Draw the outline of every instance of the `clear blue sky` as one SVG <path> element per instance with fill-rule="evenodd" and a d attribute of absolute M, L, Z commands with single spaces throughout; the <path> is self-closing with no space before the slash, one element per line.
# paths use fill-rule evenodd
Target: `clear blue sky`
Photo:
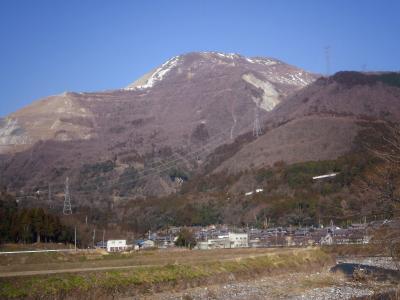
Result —
<path fill-rule="evenodd" d="M 331 45 L 331 70 L 360 70 L 364 64 L 367 70 L 400 70 L 400 1 L 338 0 L 332 1 L 314 0 L 273 1 L 263 0 L 181 0 L 138 1 L 130 0 L 103 1 L 79 0 L 0 0 L 0 117 L 12 112 L 39 98 L 68 91 L 93 91 L 120 88 L 125 86 L 172 56 L 193 51 L 214 51 L 234 52 L 250 56 L 271 56 L 314 72 L 325 73 L 324 45 Z"/>

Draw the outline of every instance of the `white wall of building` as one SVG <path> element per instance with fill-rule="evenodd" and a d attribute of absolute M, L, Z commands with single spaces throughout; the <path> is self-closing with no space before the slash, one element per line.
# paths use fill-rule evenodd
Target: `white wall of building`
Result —
<path fill-rule="evenodd" d="M 123 251 L 127 249 L 127 247 L 126 240 L 108 240 L 107 243 L 107 251 L 110 252 L 114 252 Z"/>
<path fill-rule="evenodd" d="M 146 249 L 147 248 L 151 248 L 155 247 L 155 242 L 151 240 L 145 240 L 142 245 L 142 248 Z"/>
<path fill-rule="evenodd" d="M 248 234 L 246 233 L 232 233 L 230 232 L 228 236 L 230 242 L 231 248 L 241 248 L 248 247 Z"/>

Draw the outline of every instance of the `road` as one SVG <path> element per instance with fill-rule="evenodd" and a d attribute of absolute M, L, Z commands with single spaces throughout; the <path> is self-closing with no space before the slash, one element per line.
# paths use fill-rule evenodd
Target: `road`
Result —
<path fill-rule="evenodd" d="M 153 267 L 158 265 L 133 265 L 131 266 L 114 266 L 102 267 L 80 268 L 65 269 L 51 270 L 46 270 L 28 271 L 6 272 L 4 272 L 0 273 L 0 278 L 3 277 L 18 277 L 22 276 L 45 275 L 51 274 L 70 273 L 88 272 L 99 271 L 116 270 L 121 269 L 129 269 L 141 267 Z"/>
<path fill-rule="evenodd" d="M 20 270 L 23 265 L 18 266 L 19 270 L 12 270 L 12 266 L 0 266 L 0 278 L 13 277 L 56 274 L 69 273 L 91 272 L 115 270 L 121 270 L 148 267 L 153 267 L 171 264 L 183 264 L 204 263 L 216 261 L 233 261 L 267 255 L 275 255 L 272 253 L 249 253 L 247 254 L 235 255 L 226 257 L 216 256 L 199 257 L 198 259 L 191 258 L 190 260 L 184 257 L 175 257 L 167 261 L 166 260 L 154 261 L 156 263 L 148 263 L 138 262 L 132 263 L 129 259 L 123 260 L 94 261 L 90 262 L 91 264 L 104 264 L 101 266 L 96 266 L 76 267 L 78 263 L 80 265 L 89 263 L 89 262 L 75 263 L 69 263 L 71 267 L 57 268 L 57 264 L 45 265 L 47 264 L 39 265 L 26 265 L 26 269 L 35 268 L 34 270 Z M 200 252 L 202 255 L 208 252 Z M 127 263 L 131 263 L 128 265 L 123 265 Z M 39 270 L 38 271 L 38 267 L 43 269 Z"/>

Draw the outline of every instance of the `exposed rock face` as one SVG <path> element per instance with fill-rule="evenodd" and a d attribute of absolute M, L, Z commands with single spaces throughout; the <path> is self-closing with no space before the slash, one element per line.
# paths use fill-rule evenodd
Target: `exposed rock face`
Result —
<path fill-rule="evenodd" d="M 0 143 L 3 145 L 20 145 L 29 144 L 29 141 L 30 142 L 28 137 L 25 133 L 24 129 L 22 129 L 17 120 L 10 117 L 11 118 L 7 118 L 0 120 Z"/>
<path fill-rule="evenodd" d="M 4 147 L 2 152 L 8 152 L 10 148 L 15 151 L 19 151 L 27 149 L 40 140 L 54 140 L 65 141 L 81 139 L 86 140 L 95 137 L 94 126 L 94 115 L 89 111 L 80 103 L 79 94 L 69 93 L 65 93 L 58 96 L 52 96 L 36 102 L 31 105 L 12 114 L 4 119 L 0 124 L 0 144 Z"/>
<path fill-rule="evenodd" d="M 266 111 L 270 111 L 280 102 L 279 98 L 279 94 L 275 88 L 270 82 L 261 80 L 256 77 L 251 73 L 242 75 L 243 80 L 251 84 L 257 88 L 262 90 L 261 97 L 252 97 L 253 101 L 255 102 L 257 106 L 265 110 Z"/>
<path fill-rule="evenodd" d="M 188 171 L 193 170 L 197 164 L 205 161 L 207 155 L 220 145 L 231 142 L 239 135 L 252 129 L 256 107 L 261 120 L 267 120 L 270 113 L 284 98 L 316 80 L 317 76 L 271 58 L 247 58 L 237 54 L 228 54 L 212 52 L 186 54 L 172 58 L 155 70 L 150 72 L 124 89 L 97 93 L 67 93 L 46 98 L 10 115 L 0 122 L 0 154 L 6 155 L 0 170 L 3 181 L 14 187 L 30 186 L 49 182 L 62 182 L 67 175 L 71 177 L 71 183 L 78 179 L 80 184 L 91 179 L 84 171 L 83 165 L 97 166 L 111 160 L 112 168 L 106 172 L 99 168 L 104 180 L 132 177 L 128 171 L 134 169 L 138 178 L 147 176 L 144 183 L 136 190 L 138 195 L 171 193 L 171 181 L 167 174 L 171 168 L 183 168 Z M 159 169 L 166 171 L 160 175 Z"/>

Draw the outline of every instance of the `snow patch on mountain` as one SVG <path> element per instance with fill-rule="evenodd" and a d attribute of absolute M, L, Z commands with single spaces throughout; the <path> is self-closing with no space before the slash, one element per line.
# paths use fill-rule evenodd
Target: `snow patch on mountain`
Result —
<path fill-rule="evenodd" d="M 286 84 L 302 87 L 304 87 L 312 83 L 316 79 L 311 76 L 305 72 L 299 71 L 295 73 L 290 73 L 284 74 L 280 76 L 276 76 L 273 72 L 269 71 L 264 73 L 268 79 L 269 81 L 277 83 Z"/>
<path fill-rule="evenodd" d="M 278 62 L 274 60 L 270 59 L 251 58 L 245 58 L 246 60 L 247 61 L 254 64 L 260 64 L 268 66 L 274 65 L 278 64 Z"/>
<path fill-rule="evenodd" d="M 253 96 L 252 98 L 256 105 L 261 108 L 267 111 L 271 111 L 279 102 L 279 94 L 274 87 L 270 82 L 261 80 L 253 75 L 251 72 L 246 74 L 242 75 L 242 79 L 251 84 L 257 88 L 261 89 L 263 92 L 261 99 Z"/>
<path fill-rule="evenodd" d="M 221 57 L 231 59 L 239 58 L 240 56 L 238 54 L 232 53 L 225 53 L 217 52 L 214 54 L 216 54 Z"/>
<path fill-rule="evenodd" d="M 149 76 L 142 85 L 139 81 L 141 80 L 136 81 L 132 84 L 126 87 L 125 90 L 135 90 L 139 89 L 140 90 L 149 88 L 153 87 L 156 83 L 160 82 L 165 76 L 170 71 L 177 66 L 180 60 L 180 56 L 175 56 L 163 64 L 158 68 L 151 74 Z"/>

